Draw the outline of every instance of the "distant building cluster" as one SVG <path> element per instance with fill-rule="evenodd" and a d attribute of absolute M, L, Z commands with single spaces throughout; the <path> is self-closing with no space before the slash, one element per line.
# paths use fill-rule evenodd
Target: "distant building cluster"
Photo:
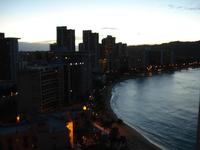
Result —
<path fill-rule="evenodd" d="M 1 82 L 8 82 L 9 86 L 12 83 L 18 93 L 18 106 L 19 112 L 27 113 L 34 112 L 49 112 L 57 110 L 66 105 L 82 100 L 87 99 L 88 95 L 96 88 L 96 81 L 104 82 L 106 78 L 115 75 L 146 72 L 159 71 L 192 65 L 199 65 L 200 53 L 199 48 L 200 42 L 174 42 L 165 44 L 157 45 L 126 46 L 128 45 L 120 42 L 116 43 L 116 38 L 109 35 L 105 38 L 103 38 L 101 43 L 99 43 L 99 33 L 94 33 L 90 30 L 83 30 L 83 42 L 79 44 L 79 51 L 75 51 L 75 30 L 69 29 L 65 26 L 59 26 L 57 29 L 57 38 L 56 43 L 50 45 L 50 51 L 18 52 L 18 38 L 5 38 L 4 33 L 0 33 L 0 63 L 1 71 L 0 78 Z M 2 94 L 4 98 L 6 94 Z"/>
<path fill-rule="evenodd" d="M 11 145 L 8 143 L 14 143 L 15 147 L 19 147 L 19 149 L 29 149 L 36 147 L 36 146 L 43 147 L 40 143 L 41 139 L 46 141 L 46 143 L 56 147 L 61 145 L 61 149 L 65 149 L 67 145 L 64 141 L 59 144 L 56 144 L 64 134 L 56 130 L 52 130 L 48 127 L 51 123 L 47 121 L 42 123 L 35 123 L 34 119 L 29 119 L 34 122 L 22 124 L 25 128 L 6 133 L 2 131 L 1 124 L 7 123 L 9 124 L 16 121 L 16 115 L 19 121 L 20 114 L 27 115 L 42 113 L 52 113 L 61 110 L 65 107 L 70 105 L 87 101 L 89 96 L 93 93 L 107 81 L 121 75 L 131 75 L 143 73 L 159 72 L 165 70 L 172 70 L 183 67 L 200 66 L 200 42 L 173 42 L 165 44 L 157 45 L 128 46 L 124 43 L 116 43 L 116 38 L 109 35 L 99 43 L 99 34 L 88 30 L 83 30 L 83 42 L 79 44 L 79 51 L 75 51 L 75 30 L 69 29 L 65 26 L 61 26 L 57 28 L 57 38 L 56 43 L 50 45 L 50 51 L 18 52 L 18 38 L 8 38 L 4 36 L 4 33 L 0 33 L 0 117 L 0 150 L 3 145 Z M 22 140 L 24 144 L 24 148 L 17 144 Z M 51 132 L 59 136 L 54 138 Z M 11 150 L 12 148 L 8 147 L 7 149 Z"/>

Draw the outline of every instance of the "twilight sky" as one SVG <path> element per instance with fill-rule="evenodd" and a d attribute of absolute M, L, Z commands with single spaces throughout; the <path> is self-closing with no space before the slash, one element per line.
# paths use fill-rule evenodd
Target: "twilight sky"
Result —
<path fill-rule="evenodd" d="M 56 38 L 56 26 L 66 26 L 69 28 L 76 30 L 76 44 L 81 43 L 82 34 L 82 30 L 90 29 L 94 32 L 98 32 L 100 36 L 100 40 L 109 34 L 116 37 L 117 42 L 124 42 L 130 45 L 141 44 L 152 44 L 173 41 L 193 41 L 200 40 L 200 0 L 31 0 L 5 0 L 0 2 L 0 32 L 4 32 L 7 37 L 18 37 L 22 39 L 19 41 L 32 42 L 45 42 L 54 41 Z"/>

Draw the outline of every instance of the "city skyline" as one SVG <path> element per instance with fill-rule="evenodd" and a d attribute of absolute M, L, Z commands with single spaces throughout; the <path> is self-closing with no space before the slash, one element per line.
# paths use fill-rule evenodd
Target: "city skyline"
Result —
<path fill-rule="evenodd" d="M 200 71 L 200 41 L 192 42 L 172 42 L 158 45 L 145 45 L 131 46 L 121 42 L 116 42 L 116 37 L 109 35 L 102 39 L 101 45 L 99 42 L 99 34 L 90 30 L 84 30 L 82 43 L 79 44 L 79 51 L 75 51 L 75 30 L 64 26 L 56 26 L 56 42 L 50 45 L 50 51 L 19 51 L 20 48 L 19 39 L 7 37 L 7 33 L 0 33 L 0 66 L 1 70 L 0 79 L 0 149 L 7 150 L 49 149 L 70 150 L 82 149 L 105 150 L 111 149 L 116 150 L 132 149 L 137 150 L 175 149 L 182 150 L 195 149 L 196 144 L 199 144 L 199 124 L 197 132 L 197 118 L 199 99 L 199 90 L 198 86 Z M 136 131 L 134 126 L 142 128 L 141 132 Z M 130 86 L 123 86 L 128 82 Z M 131 125 L 125 123 L 130 121 Z M 152 142 L 148 143 L 149 138 Z"/>
<path fill-rule="evenodd" d="M 76 39 L 76 45 L 82 42 L 82 30 L 91 30 L 99 33 L 99 40 L 109 35 L 116 37 L 116 42 L 124 42 L 129 45 L 146 44 L 158 44 L 173 41 L 195 41 L 200 40 L 200 31 L 199 27 L 200 23 L 200 2 L 193 0 L 176 1 L 168 0 L 164 2 L 161 2 L 157 0 L 150 0 L 152 1 L 143 0 L 139 2 L 127 0 L 123 1 L 95 1 L 87 0 L 83 2 L 78 0 L 72 1 L 66 1 L 62 0 L 56 1 L 49 1 L 45 0 L 41 1 L 33 1 L 33 2 L 21 0 L 19 1 L 6 1 L 2 2 L 0 12 L 1 21 L 0 26 L 0 32 L 6 32 L 8 37 L 9 36 L 21 37 L 21 42 L 35 42 L 46 43 L 55 41 L 55 27 L 64 25 L 71 29 L 75 29 Z"/>

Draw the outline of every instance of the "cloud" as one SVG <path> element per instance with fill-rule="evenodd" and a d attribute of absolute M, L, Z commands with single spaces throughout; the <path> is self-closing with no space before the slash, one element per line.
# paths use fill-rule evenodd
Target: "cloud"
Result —
<path fill-rule="evenodd" d="M 53 40 L 44 40 L 46 41 L 41 41 L 29 42 L 33 44 L 37 43 L 46 44 L 55 43 L 57 41 Z"/>
<path fill-rule="evenodd" d="M 104 27 L 100 29 L 104 30 L 119 30 L 117 28 L 113 27 Z"/>
<path fill-rule="evenodd" d="M 170 4 L 169 3 L 168 7 L 174 9 L 183 9 L 183 7 L 181 6 L 177 6 Z"/>
<path fill-rule="evenodd" d="M 186 8 L 189 10 L 200 11 L 200 7 L 189 7 L 191 8 Z"/>
<path fill-rule="evenodd" d="M 32 43 L 24 42 L 19 42 L 19 51 L 48 51 L 49 49 L 49 44 L 45 43 L 47 44 L 41 43 L 34 43 L 36 42 Z"/>
<path fill-rule="evenodd" d="M 200 11 L 200 6 L 198 7 L 199 6 L 195 7 L 189 7 L 181 6 L 177 6 L 170 4 L 167 6 L 172 9 L 178 9 L 187 10 L 196 11 Z"/>

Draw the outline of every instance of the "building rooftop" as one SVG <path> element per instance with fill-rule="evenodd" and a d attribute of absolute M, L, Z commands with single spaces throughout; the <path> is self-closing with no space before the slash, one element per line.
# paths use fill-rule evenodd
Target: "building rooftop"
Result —
<path fill-rule="evenodd" d="M 47 129 L 49 129 L 49 132 L 62 131 L 66 131 L 66 125 L 65 121 L 69 119 L 68 118 L 64 118 L 64 115 L 63 118 L 61 113 L 59 113 L 59 116 L 61 117 L 57 117 L 56 114 L 36 115 L 38 116 L 28 116 L 27 119 L 25 119 L 19 123 L 5 124 L 0 124 L 0 135 L 12 134 L 16 133 L 25 132 L 32 128 L 35 124 L 36 126 L 42 124 L 46 125 Z"/>

